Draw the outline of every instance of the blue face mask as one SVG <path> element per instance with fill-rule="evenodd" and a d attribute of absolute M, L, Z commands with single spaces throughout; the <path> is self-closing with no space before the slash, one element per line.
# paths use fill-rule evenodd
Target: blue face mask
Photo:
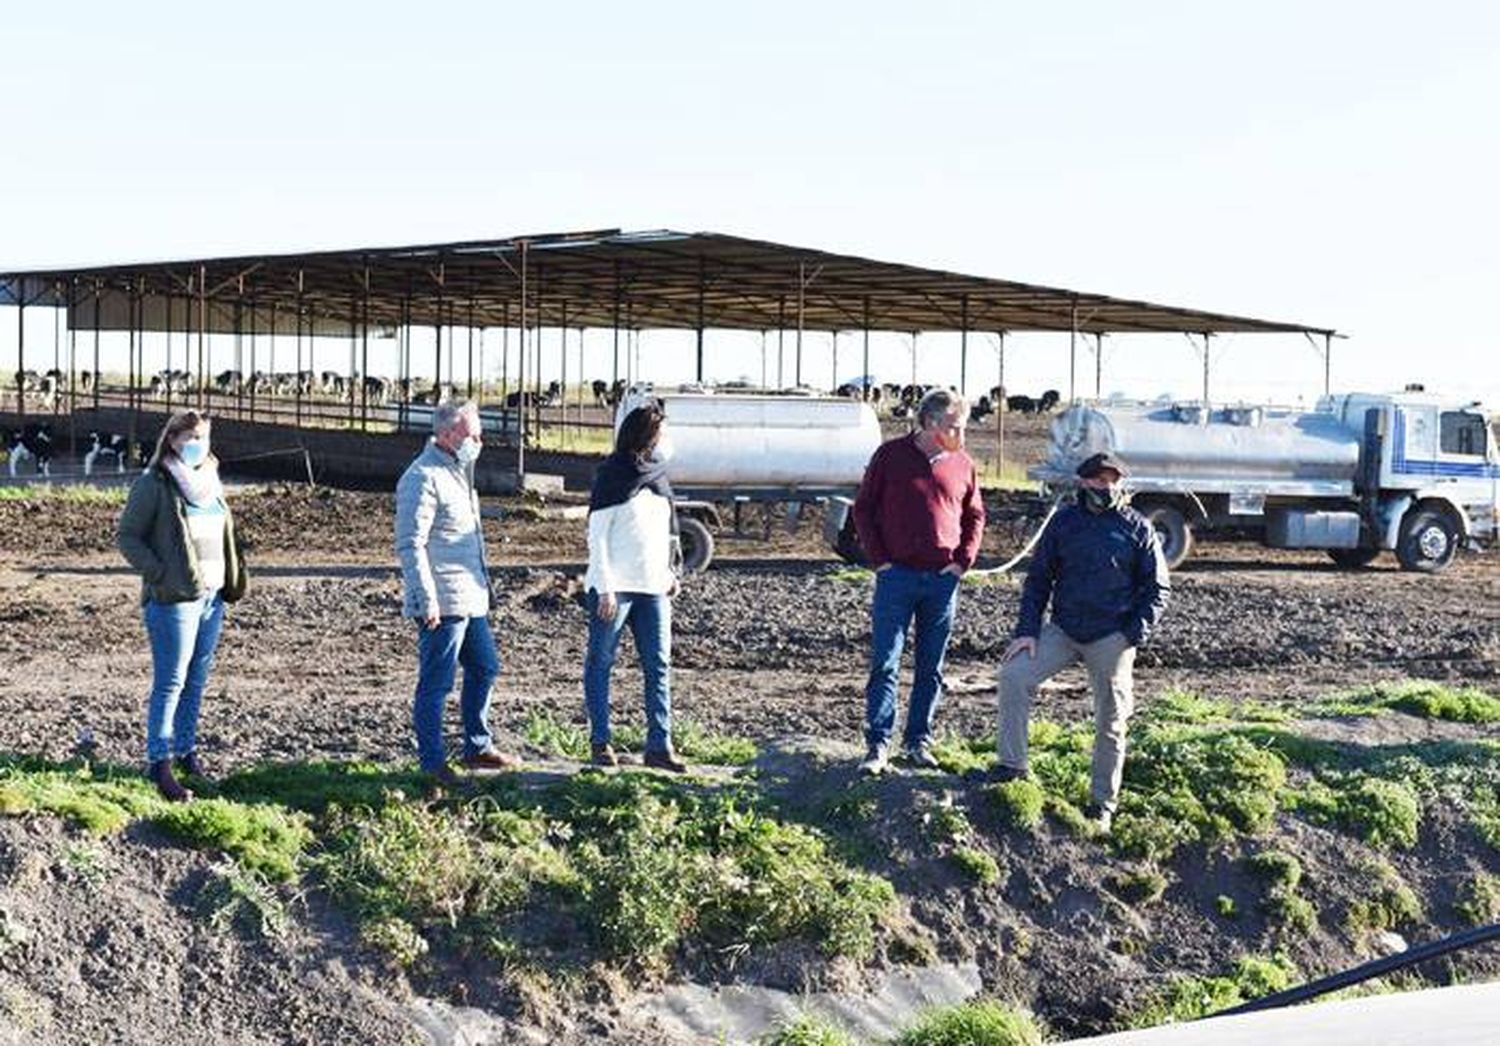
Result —
<path fill-rule="evenodd" d="M 196 468 L 204 462 L 209 452 L 209 439 L 205 437 L 191 440 L 178 448 L 178 455 L 185 465 L 191 468 Z"/>

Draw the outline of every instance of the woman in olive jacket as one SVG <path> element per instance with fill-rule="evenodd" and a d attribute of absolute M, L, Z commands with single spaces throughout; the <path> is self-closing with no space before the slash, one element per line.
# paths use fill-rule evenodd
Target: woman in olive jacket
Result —
<path fill-rule="evenodd" d="M 210 454 L 210 420 L 195 410 L 174 413 L 163 428 L 148 466 L 133 485 L 118 525 L 117 545 L 129 564 L 142 574 L 143 617 L 153 656 L 153 680 L 148 700 L 146 740 L 148 775 L 164 798 L 176 802 L 190 800 L 193 794 L 174 777 L 173 758 L 184 773 L 202 778 L 205 771 L 195 748 L 199 708 L 222 627 L 225 604 L 239 599 L 246 586 L 245 568 L 235 537 L 233 522 L 219 478 L 217 459 Z"/>

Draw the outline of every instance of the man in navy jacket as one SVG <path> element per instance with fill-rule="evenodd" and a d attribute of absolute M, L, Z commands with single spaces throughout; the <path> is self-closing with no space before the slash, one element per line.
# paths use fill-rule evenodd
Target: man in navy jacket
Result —
<path fill-rule="evenodd" d="M 1168 572 L 1153 525 L 1127 504 L 1120 483 L 1128 473 L 1125 463 L 1111 453 L 1098 453 L 1078 466 L 1079 487 L 1077 503 L 1061 508 L 1050 521 L 1033 556 L 1023 591 L 1017 627 L 1000 669 L 999 781 L 1019 778 L 1026 773 L 1028 718 L 1038 686 L 1065 667 L 1081 660 L 1088 670 L 1094 700 L 1096 733 L 1092 759 L 1091 802 L 1085 813 L 1107 832 L 1119 797 L 1124 762 L 1126 729 L 1133 706 L 1132 672 L 1136 649 L 1146 641 L 1163 612 L 1169 592 Z M 1043 615 L 1050 601 L 1052 617 L 1044 623 Z"/>

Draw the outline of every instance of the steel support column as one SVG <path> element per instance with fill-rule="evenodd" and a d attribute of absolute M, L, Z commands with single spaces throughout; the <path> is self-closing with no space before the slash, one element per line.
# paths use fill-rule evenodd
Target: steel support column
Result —
<path fill-rule="evenodd" d="M 960 303 L 961 326 L 960 337 L 960 357 L 959 394 L 966 396 L 967 354 L 967 346 L 969 323 L 969 299 L 967 294 L 961 296 Z"/>

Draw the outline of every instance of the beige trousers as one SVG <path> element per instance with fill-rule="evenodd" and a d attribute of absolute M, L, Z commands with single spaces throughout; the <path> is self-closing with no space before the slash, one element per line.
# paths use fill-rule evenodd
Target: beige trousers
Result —
<path fill-rule="evenodd" d="M 1133 664 L 1136 651 L 1119 631 L 1088 643 L 1077 642 L 1050 621 L 1042 626 L 1034 656 L 1020 655 L 1001 665 L 999 672 L 999 762 L 1005 766 L 1025 771 L 1028 760 L 1028 725 L 1031 706 L 1039 685 L 1061 670 L 1081 660 L 1087 668 L 1094 701 L 1095 736 L 1091 772 L 1091 796 L 1094 802 L 1111 811 L 1117 804 L 1124 764 L 1127 722 L 1133 710 Z"/>

